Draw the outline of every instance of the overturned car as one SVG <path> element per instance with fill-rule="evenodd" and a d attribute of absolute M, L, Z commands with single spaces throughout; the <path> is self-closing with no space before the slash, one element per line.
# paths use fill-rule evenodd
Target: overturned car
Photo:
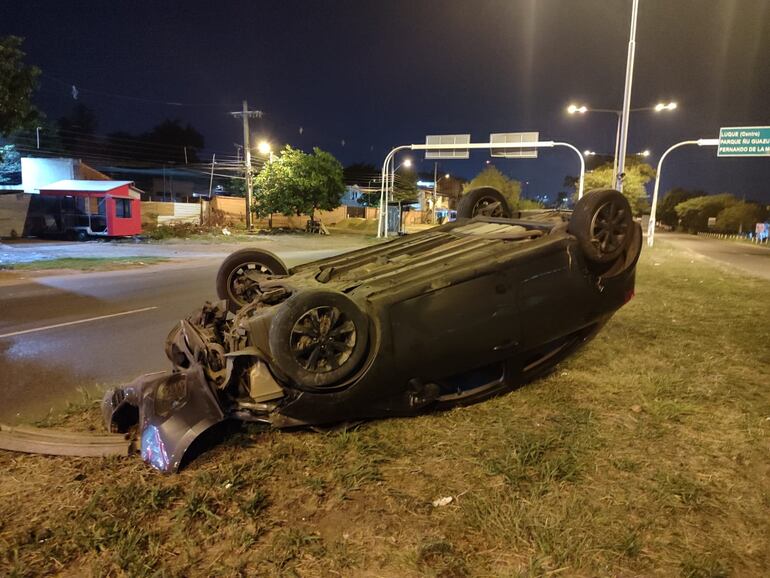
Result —
<path fill-rule="evenodd" d="M 573 211 L 545 211 L 514 217 L 499 191 L 484 187 L 464 195 L 455 222 L 331 258 L 287 268 L 276 255 L 260 250 L 240 250 L 224 260 L 217 278 L 218 303 L 209 303 L 170 332 L 165 349 L 173 367 L 169 372 L 144 376 L 124 387 L 107 392 L 103 402 L 105 421 L 111 431 L 127 432 L 136 427 L 143 459 L 162 471 L 175 472 L 191 453 L 193 442 L 216 425 L 231 419 L 260 423 L 266 427 L 287 428 L 413 414 L 480 401 L 541 376 L 591 338 L 633 294 L 636 264 L 642 241 L 640 225 L 632 220 L 629 204 L 621 193 L 611 189 L 591 191 L 578 201 Z"/>

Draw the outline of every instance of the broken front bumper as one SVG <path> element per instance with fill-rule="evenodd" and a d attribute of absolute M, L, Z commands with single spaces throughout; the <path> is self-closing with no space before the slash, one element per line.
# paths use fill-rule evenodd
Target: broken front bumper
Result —
<path fill-rule="evenodd" d="M 172 473 L 177 471 L 196 440 L 206 431 L 225 420 L 225 415 L 200 366 L 196 365 L 189 369 L 177 372 L 164 372 L 145 375 L 123 387 L 107 391 L 102 401 L 102 410 L 106 426 L 110 431 L 124 433 L 138 425 L 141 457 L 148 463 L 160 471 Z"/>

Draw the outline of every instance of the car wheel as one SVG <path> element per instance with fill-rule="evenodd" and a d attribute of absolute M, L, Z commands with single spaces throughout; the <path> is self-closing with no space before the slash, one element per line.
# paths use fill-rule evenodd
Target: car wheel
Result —
<path fill-rule="evenodd" d="M 342 294 L 325 291 L 308 291 L 299 293 L 284 302 L 272 321 L 269 340 L 272 355 L 279 369 L 301 389 L 312 391 L 330 391 L 359 367 L 367 349 L 368 335 L 368 317 L 348 298 Z"/>
<path fill-rule="evenodd" d="M 275 255 L 267 251 L 256 249 L 243 249 L 232 254 L 225 259 L 218 271 L 216 279 L 216 287 L 218 298 L 227 300 L 229 310 L 235 312 L 243 306 L 253 301 L 259 293 L 258 281 L 254 278 L 283 275 L 288 275 L 288 269 L 282 261 Z"/>
<path fill-rule="evenodd" d="M 500 191 L 492 187 L 481 187 L 469 191 L 462 196 L 457 205 L 457 218 L 472 218 L 479 215 L 488 217 L 511 218 L 512 212 L 510 207 L 507 201 Z"/>
<path fill-rule="evenodd" d="M 567 230 L 577 238 L 586 259 L 595 263 L 607 263 L 616 259 L 626 250 L 632 239 L 632 228 L 633 222 L 630 205 L 623 194 L 613 189 L 598 189 L 587 192 L 577 203 L 570 219 Z"/>

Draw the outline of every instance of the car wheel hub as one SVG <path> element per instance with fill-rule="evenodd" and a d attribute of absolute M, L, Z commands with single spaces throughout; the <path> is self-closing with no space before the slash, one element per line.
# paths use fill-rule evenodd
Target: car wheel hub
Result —
<path fill-rule="evenodd" d="M 318 373 L 325 373 L 339 368 L 348 361 L 356 343 L 356 331 L 354 323 L 350 320 L 336 307 L 323 306 L 311 309 L 302 315 L 293 326 L 290 335 L 290 347 L 296 361 L 305 370 Z"/>
<path fill-rule="evenodd" d="M 473 208 L 473 216 L 481 215 L 491 217 L 499 217 L 503 216 L 503 211 L 502 204 L 497 199 L 490 197 L 481 197 Z"/>
<path fill-rule="evenodd" d="M 611 253 L 615 251 L 623 245 L 627 233 L 628 225 L 626 221 L 626 216 L 624 208 L 611 201 L 603 205 L 596 212 L 593 218 L 591 226 L 592 243 L 596 246 L 601 253 Z"/>
<path fill-rule="evenodd" d="M 248 303 L 254 300 L 259 292 L 258 289 L 258 283 L 248 275 L 255 272 L 261 275 L 272 275 L 273 273 L 269 268 L 259 263 L 246 263 L 232 271 L 228 279 L 228 285 L 230 289 L 230 293 L 233 298 L 242 303 Z"/>

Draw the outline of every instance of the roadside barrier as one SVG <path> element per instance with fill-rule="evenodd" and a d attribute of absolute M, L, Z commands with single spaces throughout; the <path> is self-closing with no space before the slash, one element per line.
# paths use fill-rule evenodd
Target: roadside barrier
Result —
<path fill-rule="evenodd" d="M 758 236 L 749 234 L 728 234 L 722 233 L 698 232 L 697 235 L 703 237 L 724 240 L 729 240 L 768 246 L 768 238 L 760 239 Z"/>

